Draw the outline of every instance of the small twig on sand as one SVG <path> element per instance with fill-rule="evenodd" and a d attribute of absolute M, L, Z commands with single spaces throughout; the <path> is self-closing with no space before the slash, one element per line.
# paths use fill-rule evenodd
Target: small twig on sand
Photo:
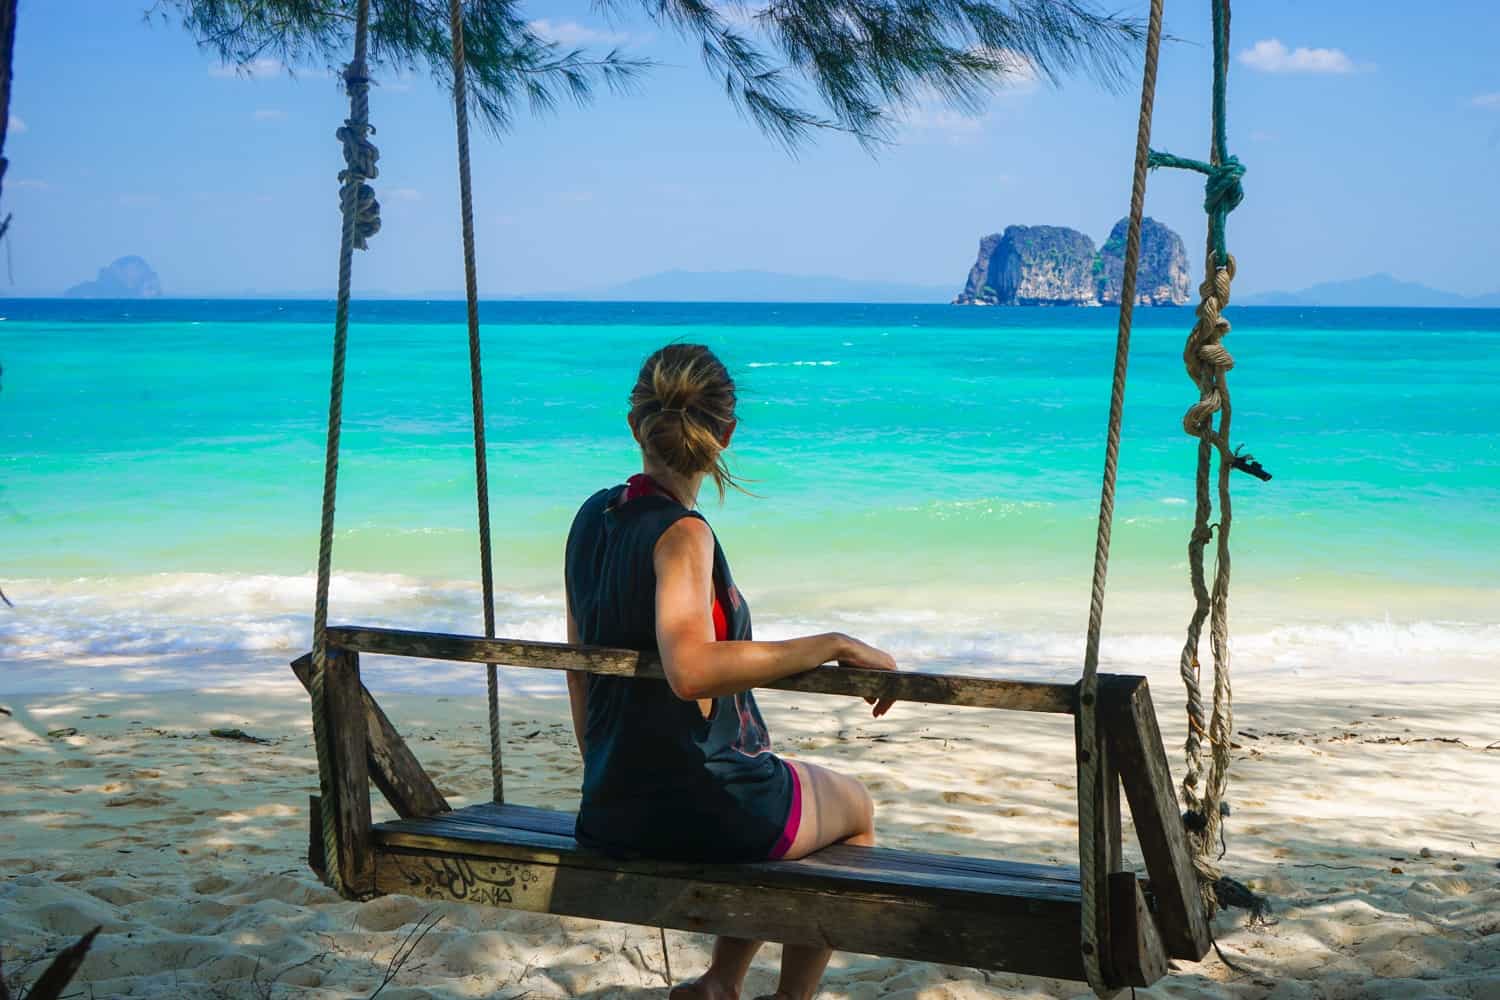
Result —
<path fill-rule="evenodd" d="M 442 916 L 435 917 L 429 912 L 423 914 L 391 957 L 381 982 L 367 1000 L 373 1000 L 389 985 L 400 972 L 427 934 L 441 922 Z"/>
<path fill-rule="evenodd" d="M 673 982 L 673 976 L 671 970 L 669 953 L 665 933 L 664 927 L 659 927 L 660 938 L 664 963 L 665 976 L 669 988 Z"/>

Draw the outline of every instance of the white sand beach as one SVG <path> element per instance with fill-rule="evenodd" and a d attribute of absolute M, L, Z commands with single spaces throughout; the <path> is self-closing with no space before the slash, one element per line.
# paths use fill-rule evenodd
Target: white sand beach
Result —
<path fill-rule="evenodd" d="M 233 689 L 111 694 L 101 685 L 89 694 L 0 696 L 0 936 L 8 978 L 23 979 L 32 960 L 98 925 L 104 929 L 75 982 L 79 997 L 368 997 L 378 988 L 389 963 L 423 917 L 438 921 L 380 995 L 384 998 L 664 997 L 667 979 L 657 930 L 392 897 L 348 903 L 320 884 L 306 866 L 307 798 L 317 785 L 307 700 L 288 673 L 282 682 Z M 1234 969 L 1213 955 L 1202 964 L 1175 963 L 1173 975 L 1139 996 L 1277 998 L 1436 997 L 1500 999 L 1500 697 L 1482 678 L 1403 683 L 1260 676 L 1240 689 L 1226 869 L 1272 897 L 1276 922 L 1250 928 L 1242 911 L 1219 914 L 1214 933 Z M 1065 718 L 904 705 L 876 722 L 862 703 L 768 692 L 761 699 L 781 751 L 850 771 L 866 781 L 878 801 L 881 838 L 887 845 L 1070 864 L 1075 842 L 1071 727 Z M 379 695 L 389 715 L 455 806 L 487 795 L 488 759 L 482 696 Z M 525 803 L 572 809 L 580 773 L 559 684 L 556 693 L 508 694 L 504 706 L 509 798 Z M 856 955 L 837 955 L 824 985 L 827 998 L 1081 997 L 1085 986 Z M 1182 734 L 1175 679 L 1164 671 L 1152 684 L 1174 768 Z M 669 930 L 670 969 L 680 978 L 701 969 L 709 939 Z M 749 996 L 772 987 L 778 950 L 765 949 L 747 984 Z M 268 743 L 237 742 L 208 735 L 221 727 L 239 728 Z"/>

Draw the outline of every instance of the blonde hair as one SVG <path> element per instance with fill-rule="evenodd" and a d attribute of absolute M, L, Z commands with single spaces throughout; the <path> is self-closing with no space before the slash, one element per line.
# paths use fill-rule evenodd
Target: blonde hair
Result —
<path fill-rule="evenodd" d="M 645 452 L 682 475 L 711 474 L 722 500 L 727 487 L 742 489 L 725 463 L 723 440 L 736 421 L 736 391 L 734 382 L 723 363 L 706 346 L 694 344 L 671 344 L 653 353 L 644 361 L 630 396 L 630 421 Z"/>

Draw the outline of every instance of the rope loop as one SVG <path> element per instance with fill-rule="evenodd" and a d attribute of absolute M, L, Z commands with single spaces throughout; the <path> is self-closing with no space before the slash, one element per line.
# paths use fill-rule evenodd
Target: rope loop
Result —
<path fill-rule="evenodd" d="M 1246 169 L 1239 159 L 1233 155 L 1225 156 L 1221 162 L 1212 163 L 1153 150 L 1148 155 L 1148 165 L 1150 169 L 1167 168 L 1191 170 L 1205 175 L 1204 209 L 1209 218 L 1209 231 L 1213 254 L 1209 269 L 1222 270 L 1227 267 L 1228 255 L 1225 232 L 1228 215 L 1243 202 L 1244 192 L 1242 182 Z"/>

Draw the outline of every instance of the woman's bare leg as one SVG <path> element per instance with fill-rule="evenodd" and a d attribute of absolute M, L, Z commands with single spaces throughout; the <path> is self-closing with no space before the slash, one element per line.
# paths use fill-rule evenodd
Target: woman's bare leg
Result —
<path fill-rule="evenodd" d="M 863 846 L 875 844 L 873 803 L 864 786 L 857 780 L 821 767 L 801 762 L 786 761 L 795 769 L 801 782 L 802 814 L 797 834 L 785 858 L 794 861 L 831 844 L 841 842 Z M 812 1000 L 833 951 L 824 947 L 786 945 L 783 951 L 781 974 L 774 1000 Z"/>
<path fill-rule="evenodd" d="M 787 764 L 796 770 L 801 789 L 801 817 L 796 836 L 783 859 L 796 860 L 834 843 L 843 842 L 863 846 L 874 846 L 873 802 L 862 784 L 855 779 L 813 764 L 787 760 Z M 669 1000 L 736 1000 L 752 959 L 763 942 L 722 936 L 716 941 L 710 969 L 695 982 L 672 989 Z M 781 974 L 774 1000 L 811 1000 L 832 954 L 830 949 L 816 946 L 784 946 Z"/>

